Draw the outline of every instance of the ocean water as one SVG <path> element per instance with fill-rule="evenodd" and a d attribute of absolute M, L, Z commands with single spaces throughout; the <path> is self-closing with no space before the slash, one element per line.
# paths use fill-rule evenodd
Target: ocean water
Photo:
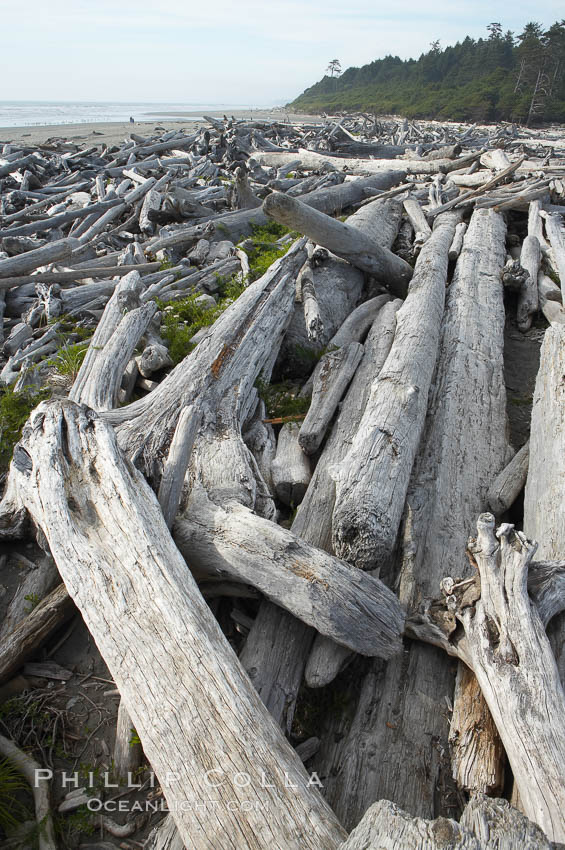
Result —
<path fill-rule="evenodd" d="M 249 105 L 153 103 L 71 102 L 0 101 L 0 128 L 46 125 L 118 122 L 128 121 L 131 115 L 136 121 L 170 120 L 188 118 L 192 120 L 202 120 L 202 114 L 211 111 L 249 110 L 259 107 Z"/>

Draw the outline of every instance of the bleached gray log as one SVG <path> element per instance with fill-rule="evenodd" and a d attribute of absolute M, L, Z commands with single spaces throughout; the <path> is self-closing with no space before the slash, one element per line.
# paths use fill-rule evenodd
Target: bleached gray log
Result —
<path fill-rule="evenodd" d="M 435 820 L 426 820 L 413 816 L 387 800 L 382 800 L 372 805 L 339 850 L 456 850 L 511 850 L 521 847 L 531 850 L 552 850 L 553 846 L 539 828 L 505 800 L 476 795 L 467 805 L 459 823 L 451 818 L 440 817 Z"/>
<path fill-rule="evenodd" d="M 38 602 L 42 600 L 60 581 L 55 564 L 50 557 L 45 556 L 29 571 L 17 589 L 7 609 L 0 628 L 0 640 L 4 640 L 21 621 L 25 619 Z"/>
<path fill-rule="evenodd" d="M 315 342 L 322 336 L 324 329 L 314 283 L 313 269 L 311 260 L 314 246 L 310 242 L 307 247 L 308 253 L 307 259 L 298 276 L 296 287 L 303 305 L 305 326 L 308 338 Z"/>
<path fill-rule="evenodd" d="M 543 308 L 545 301 L 553 301 L 559 303 L 561 306 L 562 298 L 561 291 L 558 285 L 540 269 L 538 276 L 538 293 L 540 305 L 540 308 Z"/>
<path fill-rule="evenodd" d="M 538 557 L 545 560 L 558 560 L 563 558 L 565 553 L 565 530 L 561 508 L 564 499 L 565 459 L 563 448 L 565 441 L 565 427 L 563 412 L 565 386 L 562 379 L 565 372 L 565 324 L 555 323 L 546 330 L 540 354 L 540 363 L 533 399 L 530 441 L 530 461 L 524 499 L 524 532 L 539 542 Z M 565 682 L 565 654 L 563 650 L 563 638 L 565 634 L 565 617 L 562 613 L 550 626 L 549 634 L 555 653 L 562 682 Z"/>
<path fill-rule="evenodd" d="M 119 198 L 99 203 L 91 204 L 87 207 L 67 211 L 57 215 L 47 217 L 34 222 L 0 231 L 0 238 L 19 236 L 25 236 L 63 226 L 75 220 L 86 218 L 92 214 L 101 214 L 120 205 Z"/>
<path fill-rule="evenodd" d="M 329 552 L 333 552 L 331 537 L 331 521 L 335 496 L 335 488 L 329 472 L 333 465 L 341 460 L 348 450 L 364 411 L 371 384 L 386 360 L 393 341 L 397 312 L 403 302 L 398 300 L 384 305 L 377 317 L 367 338 L 363 357 L 342 405 L 339 416 L 325 446 L 304 499 L 297 513 L 292 528 L 300 537 Z M 347 662 L 351 654 L 346 649 L 321 635 L 317 635 L 306 666 L 305 676 L 308 687 L 322 687 L 332 681 Z"/>
<path fill-rule="evenodd" d="M 3 639 L 0 651 L 0 681 L 6 681 L 29 659 L 42 643 L 70 616 L 74 609 L 68 593 L 64 585 L 60 584 L 38 603 L 24 619 L 19 621 L 15 627 Z M 0 516 L 0 528 L 3 532 L 3 537 L 10 537 L 12 533 L 12 528 L 2 529 L 2 521 Z"/>
<path fill-rule="evenodd" d="M 506 169 L 511 163 L 506 153 L 500 149 L 493 149 L 485 152 L 480 156 L 480 164 L 496 172 Z"/>
<path fill-rule="evenodd" d="M 156 313 L 153 317 L 146 330 L 144 336 L 144 347 L 142 353 L 137 358 L 138 369 L 141 376 L 145 378 L 151 378 L 155 372 L 157 372 L 164 368 L 173 366 L 173 362 L 169 354 L 168 349 L 160 335 L 161 321 L 161 313 Z M 212 304 L 216 303 L 212 300 Z"/>
<path fill-rule="evenodd" d="M 285 504 L 291 506 L 298 506 L 303 498 L 311 478 L 310 462 L 299 442 L 300 425 L 295 422 L 288 422 L 283 425 L 278 437 L 276 455 L 272 465 L 271 472 L 273 483 L 277 497 Z"/>
<path fill-rule="evenodd" d="M 306 377 L 307 370 L 296 354 L 305 348 L 319 349 L 334 346 L 339 347 L 349 341 L 362 341 L 356 336 L 360 329 L 355 331 L 356 335 L 349 339 L 346 332 L 352 322 L 363 315 L 364 309 L 372 309 L 367 301 L 367 307 L 360 305 L 359 312 L 352 313 L 360 297 L 363 278 L 362 273 L 349 264 L 330 256 L 329 260 L 314 269 L 314 279 L 318 303 L 324 325 L 324 335 L 315 343 L 308 340 L 303 315 L 297 306 L 282 345 L 279 361 L 283 367 L 290 363 L 294 371 Z M 390 248 L 396 237 L 402 213 L 402 204 L 396 199 L 383 200 L 378 199 L 372 201 L 349 217 L 348 223 L 386 248 Z M 308 396 L 311 392 L 311 380 L 307 381 L 300 395 Z M 344 335 L 338 336 L 343 325 Z"/>
<path fill-rule="evenodd" d="M 329 215 L 340 214 L 344 210 L 365 199 L 367 190 L 375 194 L 379 191 L 385 191 L 405 179 L 406 173 L 402 166 L 368 177 L 345 182 L 340 184 L 321 188 L 305 194 L 301 198 L 302 202 Z M 252 224 L 263 225 L 268 223 L 269 219 L 260 208 L 252 210 L 243 210 L 216 216 L 208 225 L 215 240 L 223 240 L 228 236 L 236 243 L 246 236 L 252 235 Z M 194 242 L 204 234 L 200 224 L 198 235 L 195 234 L 196 227 L 183 228 L 171 236 L 161 238 L 160 236 L 143 245 L 152 251 L 178 244 Z"/>
<path fill-rule="evenodd" d="M 552 325 L 556 324 L 561 325 L 565 324 L 565 309 L 554 301 L 546 301 L 542 306 L 542 311 L 547 321 Z"/>
<path fill-rule="evenodd" d="M 171 529 L 178 511 L 191 453 L 199 422 L 193 406 L 188 406 L 181 411 L 169 449 L 168 455 L 164 465 L 158 494 L 158 498 L 167 527 Z"/>
<path fill-rule="evenodd" d="M 294 304 L 294 288 L 291 283 L 304 261 L 304 240 L 300 240 L 257 281 L 249 286 L 242 294 L 219 318 L 198 347 L 165 378 L 150 395 L 125 407 L 107 413 L 103 416 L 117 425 L 118 438 L 128 453 L 135 455 L 158 486 L 158 461 L 166 452 L 181 409 L 193 403 L 203 416 L 192 457 L 189 475 L 204 482 L 211 497 L 221 504 L 231 497 L 253 508 L 260 490 L 266 489 L 252 457 L 241 438 L 242 402 L 248 398 L 255 380 L 272 353 L 277 348 Z"/>
<path fill-rule="evenodd" d="M 565 305 L 565 237 L 563 232 L 562 221 L 561 217 L 553 213 L 543 213 L 545 224 L 545 229 L 549 240 L 554 261 L 558 271 L 563 299 Z"/>
<path fill-rule="evenodd" d="M 141 744 L 133 739 L 134 729 L 133 724 L 124 703 L 120 699 L 116 724 L 116 733 L 113 752 L 113 769 L 117 777 L 130 783 L 135 782 L 136 772 L 141 765 L 143 754 Z"/>
<path fill-rule="evenodd" d="M 403 627 L 403 613 L 396 597 L 377 579 L 353 568 L 336 558 L 306 543 L 291 532 L 254 514 L 247 508 L 236 502 L 225 503 L 223 507 L 210 501 L 201 485 L 194 485 L 185 510 L 178 516 L 173 528 L 174 540 L 197 574 L 230 577 L 255 586 L 268 598 L 338 642 L 362 654 L 391 656 L 401 647 L 400 634 Z"/>
<path fill-rule="evenodd" d="M 359 159 L 340 157 L 328 157 L 310 150 L 301 149 L 296 153 L 256 152 L 253 157 L 260 163 L 264 165 L 278 168 L 292 162 L 299 158 L 301 168 L 307 170 L 317 170 L 323 167 L 329 170 L 347 169 L 348 173 L 356 175 L 362 175 L 386 172 L 392 166 L 391 159 Z M 397 162 L 408 173 L 437 174 L 445 169 L 445 161 L 437 161 L 437 162 L 413 159 L 404 159 Z M 398 164 L 395 160 L 394 165 Z"/>
<path fill-rule="evenodd" d="M 242 167 L 238 167 L 235 171 L 235 188 L 237 203 L 237 209 L 255 209 L 261 206 L 261 200 L 255 196 L 249 184 L 247 174 Z"/>
<path fill-rule="evenodd" d="M 565 788 L 560 778 L 565 768 L 565 699 L 556 663 L 538 611 L 530 602 L 527 590 L 528 566 L 538 546 L 519 532 L 515 533 L 512 525 L 504 524 L 495 532 L 495 522 L 492 514 L 482 514 L 477 523 L 477 537 L 469 547 L 477 564 L 481 582 L 480 598 L 473 607 L 456 608 L 457 619 L 463 624 L 470 661 L 505 747 L 526 815 L 541 827 L 551 841 L 563 842 L 565 835 Z M 541 710 L 523 711 L 525 700 L 529 706 L 541 706 Z"/>
<path fill-rule="evenodd" d="M 324 438 L 328 426 L 363 356 L 363 346 L 357 342 L 352 342 L 336 351 L 331 351 L 323 357 L 320 366 L 313 383 L 312 396 L 310 407 L 306 416 L 300 427 L 298 442 L 305 454 L 310 455 L 316 452 Z"/>
<path fill-rule="evenodd" d="M 331 514 L 333 506 L 334 489 L 327 468 L 342 457 L 360 419 L 367 395 L 370 377 L 380 369 L 388 354 L 394 333 L 395 313 L 403 302 L 397 301 L 384 306 L 374 323 L 365 345 L 365 353 L 347 395 L 336 424 L 332 430 L 305 497 L 293 522 L 293 531 L 306 542 L 331 552 Z M 261 606 L 261 629 L 253 627 L 247 639 L 245 652 L 254 657 L 253 675 L 264 693 L 273 694 L 272 703 L 281 688 L 286 696 L 284 717 L 291 726 L 299 686 L 315 632 L 285 612 L 282 617 L 277 608 L 266 601 Z M 350 657 L 351 651 L 318 634 L 316 642 L 327 642 L 333 671 L 336 656 Z M 271 654 L 267 653 L 262 645 L 263 634 L 272 636 L 272 657 L 282 659 L 279 665 L 271 665 Z M 329 672 L 327 681 L 331 681 L 336 673 Z M 310 686 L 317 686 L 313 681 L 307 681 Z M 337 665 L 338 670 L 342 660 Z"/>
<path fill-rule="evenodd" d="M 181 838 L 172 815 L 169 814 L 152 830 L 147 839 L 144 846 L 144 850 L 185 850 L 186 845 Z"/>
<path fill-rule="evenodd" d="M 410 265 L 368 237 L 361 231 L 311 208 L 299 200 L 274 192 L 267 197 L 263 204 L 263 211 L 278 222 L 305 234 L 316 243 L 323 246 L 362 270 L 375 276 L 394 293 L 404 297 L 413 273 Z"/>
<path fill-rule="evenodd" d="M 552 847 L 551 843 L 535 823 L 524 816 L 522 812 L 514 808 L 505 799 L 494 799 L 478 794 L 472 797 L 465 808 L 460 820 L 461 827 L 470 831 L 477 837 L 481 847 L 487 850 L 513 850 L 518 847 L 531 848 L 531 850 L 548 850 Z"/>
<path fill-rule="evenodd" d="M 155 227 L 154 223 L 149 216 L 150 211 L 154 211 L 160 209 L 162 198 L 161 194 L 153 188 L 147 192 L 144 198 L 139 217 L 139 227 L 142 232 L 147 235 L 151 235 L 154 233 Z"/>
<path fill-rule="evenodd" d="M 276 439 L 272 425 L 261 420 L 267 419 L 264 400 L 260 400 L 257 407 L 256 418 L 249 425 L 243 433 L 243 439 L 254 457 L 260 472 L 270 493 L 274 496 L 274 487 L 272 477 L 272 463 L 276 455 Z"/>
<path fill-rule="evenodd" d="M 7 259 L 0 259 L 0 289 L 8 288 L 14 284 L 11 283 L 5 284 L 3 279 L 22 275 L 50 262 L 69 259 L 76 244 L 76 240 L 69 238 L 54 242 Z"/>
<path fill-rule="evenodd" d="M 431 236 L 432 230 L 417 200 L 413 198 L 407 198 L 403 203 L 404 208 L 416 234 L 420 234 L 420 244 L 422 244 Z"/>
<path fill-rule="evenodd" d="M 239 658 L 263 702 L 276 722 L 282 727 L 286 734 L 290 735 L 298 692 L 301 684 L 304 664 L 303 658 L 311 644 L 314 633 L 313 629 L 294 617 L 289 612 L 265 599 L 260 606 L 259 610 Z"/>
<path fill-rule="evenodd" d="M 461 252 L 463 245 L 463 241 L 467 228 L 467 222 L 459 222 L 456 227 L 454 237 L 448 253 L 449 260 L 452 262 L 457 260 Z"/>
<path fill-rule="evenodd" d="M 499 516 L 509 509 L 516 499 L 523 488 L 527 479 L 529 462 L 529 440 L 514 456 L 510 462 L 495 478 L 487 494 L 487 502 L 494 515 Z"/>
<path fill-rule="evenodd" d="M 333 467 L 331 473 L 335 481 L 336 497 L 332 523 L 332 535 L 335 551 L 346 560 L 364 569 L 375 569 L 390 555 L 396 539 L 410 473 L 424 423 L 428 393 L 437 354 L 441 319 L 444 307 L 448 260 L 447 253 L 453 238 L 457 217 L 451 215 L 438 222 L 431 237 L 424 246 L 417 262 L 409 294 L 398 314 L 394 341 L 386 363 L 373 384 L 362 419 L 350 449 L 342 461 Z"/>
<path fill-rule="evenodd" d="M 438 361 L 428 403 L 427 421 L 413 468 L 405 502 L 397 584 L 400 601 L 410 611 L 424 600 L 436 597 L 440 580 L 457 565 L 457 575 L 465 576 L 471 569 L 464 555 L 467 537 L 478 512 L 483 509 L 492 479 L 507 463 L 505 388 L 503 366 L 505 317 L 500 273 L 505 255 L 505 225 L 502 216 L 491 211 L 478 211 L 472 217 L 453 280 L 448 289 L 446 309 L 442 323 Z M 442 653 L 433 647 L 408 643 L 402 657 L 390 660 L 383 675 L 380 666 L 369 671 L 363 683 L 358 707 L 342 752 L 343 776 L 328 781 L 327 797 L 347 828 L 355 825 L 371 802 L 385 797 L 423 818 L 450 811 L 437 799 L 437 788 L 452 789 L 448 742 L 447 700 L 453 702 L 454 674 Z M 390 718 L 390 705 L 395 705 L 395 719 Z M 430 748 L 430 740 L 438 741 L 437 747 Z M 460 517 L 455 526 L 451 518 Z M 386 761 L 378 754 L 387 753 Z"/>
<path fill-rule="evenodd" d="M 110 341 L 121 321 L 124 311 L 138 306 L 141 286 L 141 279 L 137 271 L 132 271 L 120 280 L 107 304 L 102 318 L 99 322 L 69 396 L 73 400 L 86 403 L 86 395 L 89 391 L 88 387 L 91 375 L 106 346 Z"/>
<path fill-rule="evenodd" d="M 520 256 L 520 265 L 528 273 L 518 297 L 517 312 L 517 323 L 520 330 L 525 331 L 531 327 L 533 317 L 537 312 L 539 307 L 538 288 L 538 276 L 541 259 L 541 253 L 540 244 L 537 237 L 528 235 L 524 239 Z"/>
<path fill-rule="evenodd" d="M 139 341 L 157 310 L 155 302 L 148 302 L 139 307 L 138 289 L 140 284 L 138 272 L 133 272 L 131 277 L 127 276 L 120 282 L 110 300 L 93 336 L 88 350 L 69 397 L 98 411 L 110 410 L 117 406 L 119 389 L 124 371 Z"/>
<path fill-rule="evenodd" d="M 199 850 L 227 850 L 234 847 L 234 835 L 239 843 L 279 849 L 337 847 L 345 835 L 328 806 L 308 783 L 304 768 L 261 702 L 206 605 L 170 537 L 155 496 L 139 472 L 120 454 L 112 428 L 92 412 L 66 400 L 38 406 L 19 448 L 27 463 L 11 467 L 10 502 L 1 504 L 3 512 L 13 510 L 14 502 L 24 507 L 44 533 L 58 567 L 107 664 L 143 744 L 144 751 L 160 779 L 183 841 Z M 189 799 L 202 800 L 203 780 L 211 766 L 224 781 L 211 795 L 221 802 L 213 818 L 195 806 L 176 805 Z M 238 787 L 234 772 L 260 776 L 262 771 L 270 780 L 266 788 L 252 781 L 247 788 Z M 242 813 L 240 804 L 227 806 L 228 801 L 256 800 L 262 804 Z M 285 775 L 296 787 L 285 787 Z M 96 537 L 92 537 L 93 520 L 96 524 Z"/>

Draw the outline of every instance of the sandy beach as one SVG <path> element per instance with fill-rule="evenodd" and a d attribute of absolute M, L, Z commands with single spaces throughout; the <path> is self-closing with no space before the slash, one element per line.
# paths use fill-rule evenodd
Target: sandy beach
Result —
<path fill-rule="evenodd" d="M 141 136 L 153 136 L 168 130 L 181 129 L 190 132 L 207 125 L 200 112 L 183 113 L 181 118 L 176 112 L 154 120 L 130 122 L 85 123 L 53 125 L 39 125 L 20 127 L 0 128 L 0 145 L 6 143 L 23 146 L 38 146 L 54 138 L 62 138 L 88 147 L 121 144 L 133 132 Z M 236 119 L 247 120 L 289 121 L 293 123 L 314 123 L 320 121 L 320 116 L 304 115 L 289 112 L 283 108 L 268 110 L 252 109 L 231 111 L 229 117 L 233 115 Z M 224 113 L 209 111 L 209 115 L 219 119 L 223 118 Z"/>

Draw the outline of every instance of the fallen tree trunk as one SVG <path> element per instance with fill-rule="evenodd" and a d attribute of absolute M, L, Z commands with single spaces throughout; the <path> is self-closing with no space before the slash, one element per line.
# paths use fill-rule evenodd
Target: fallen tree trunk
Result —
<path fill-rule="evenodd" d="M 240 504 L 225 504 L 221 507 L 212 503 L 202 489 L 193 489 L 185 509 L 177 518 L 173 530 L 175 541 L 197 574 L 226 576 L 255 586 L 267 597 L 322 633 L 362 654 L 389 656 L 399 650 L 403 626 L 402 611 L 395 596 L 380 582 L 297 538 L 294 534 L 271 522 L 256 516 Z"/>
<path fill-rule="evenodd" d="M 412 274 L 412 268 L 405 262 L 359 230 L 332 218 L 311 208 L 301 201 L 276 192 L 269 195 L 263 204 L 263 212 L 280 223 L 305 234 L 316 243 L 323 246 L 362 270 L 377 277 L 394 293 L 404 297 Z"/>
<path fill-rule="evenodd" d="M 25 429 L 18 455 L 26 462 L 11 464 L 11 493 L 29 513 L 44 534 L 62 576 L 112 674 L 151 763 L 160 779 L 183 842 L 189 847 L 226 850 L 243 845 L 279 848 L 336 847 L 345 836 L 330 809 L 310 786 L 302 764 L 265 709 L 207 607 L 171 539 L 155 497 L 139 472 L 121 455 L 111 428 L 93 413 L 67 401 L 41 404 Z M 210 817 L 202 783 L 213 769 L 214 817 Z M 249 799 L 258 802 L 250 807 L 242 818 L 241 804 Z M 242 788 L 235 774 L 249 774 L 250 781 Z M 4 512 L 13 510 L 13 501 L 2 505 Z M 269 778 L 261 788 L 261 774 Z"/>
<path fill-rule="evenodd" d="M 440 580 L 457 562 L 458 574 L 465 575 L 464 549 L 473 518 L 483 507 L 493 474 L 505 464 L 507 453 L 505 434 L 505 392 L 503 372 L 504 330 L 503 288 L 499 278 L 505 255 L 505 227 L 503 217 L 490 211 L 479 211 L 472 218 L 453 281 L 448 289 L 446 311 L 442 321 L 437 368 L 429 399 L 427 421 L 406 493 L 397 585 L 401 602 L 410 610 L 436 595 Z M 453 789 L 449 758 L 446 700 L 453 700 L 454 673 L 444 655 L 435 648 L 409 641 L 402 656 L 390 660 L 384 673 L 376 663 L 365 678 L 356 712 L 342 750 L 342 771 L 338 777 L 328 779 L 328 799 L 346 826 L 352 827 L 371 803 L 384 797 L 425 818 L 449 813 L 458 803 L 449 796 Z M 460 525 L 453 529 L 452 516 L 460 517 Z M 438 741 L 437 746 L 430 747 L 430 740 Z M 408 343 L 405 356 L 412 350 Z"/>
<path fill-rule="evenodd" d="M 338 215 L 355 204 L 366 199 L 366 189 L 376 195 L 380 191 L 385 191 L 403 181 L 407 175 L 402 165 L 398 169 L 385 171 L 367 178 L 361 178 L 336 185 L 318 189 L 301 196 L 301 202 L 328 215 Z M 269 219 L 261 209 L 251 209 L 238 211 L 217 216 L 204 225 L 193 226 L 179 231 L 169 236 L 155 238 L 142 246 L 152 252 L 178 244 L 196 242 L 203 234 L 203 226 L 211 229 L 214 239 L 219 240 L 229 238 L 236 242 L 247 236 L 252 235 L 252 225 L 262 226 L 269 223 Z"/>
<path fill-rule="evenodd" d="M 565 387 L 562 379 L 565 372 L 565 325 L 552 325 L 545 333 L 540 355 L 540 363 L 533 399 L 530 442 L 530 460 L 524 498 L 524 531 L 533 539 L 539 541 L 539 555 L 543 560 L 562 559 L 565 553 L 565 531 L 562 513 L 562 507 L 564 499 L 565 461 L 563 446 L 565 439 L 565 425 L 563 417 Z M 550 625 L 549 634 L 557 660 L 561 681 L 565 683 L 565 652 L 563 646 L 565 631 L 565 615 L 561 615 Z"/>
<path fill-rule="evenodd" d="M 537 548 L 520 532 L 514 533 L 512 525 L 504 524 L 494 533 L 494 516 L 482 513 L 477 524 L 477 539 L 469 548 L 477 563 L 481 582 L 480 598 L 472 607 L 461 607 L 455 602 L 457 617 L 464 626 L 468 656 L 505 747 L 526 815 L 543 829 L 550 840 L 563 842 L 565 836 L 565 789 L 561 780 L 565 769 L 565 700 L 556 663 L 538 611 L 530 602 L 527 591 L 528 566 Z M 531 710 L 523 711 L 526 703 Z"/>
<path fill-rule="evenodd" d="M 398 313 L 395 338 L 387 361 L 373 384 L 364 414 L 350 449 L 339 465 L 334 466 L 332 473 L 337 490 L 332 525 L 333 544 L 338 555 L 364 569 L 374 569 L 390 556 L 397 535 L 410 473 L 424 423 L 429 388 L 436 359 L 440 327 L 444 304 L 448 261 L 447 253 L 453 238 L 457 216 L 451 215 L 438 221 L 432 236 L 424 246 L 418 260 L 408 297 Z"/>
<path fill-rule="evenodd" d="M 459 823 L 452 819 L 441 817 L 431 821 L 412 816 L 387 800 L 378 801 L 368 809 L 362 820 L 339 850 L 449 850 L 512 850 L 519 847 L 535 850 L 552 850 L 553 846 L 538 827 L 503 799 L 492 799 L 477 794 L 466 806 Z"/>

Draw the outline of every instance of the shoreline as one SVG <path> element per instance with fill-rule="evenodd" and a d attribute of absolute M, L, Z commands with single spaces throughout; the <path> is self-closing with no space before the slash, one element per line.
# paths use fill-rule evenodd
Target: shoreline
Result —
<path fill-rule="evenodd" d="M 168 130 L 179 129 L 194 132 L 201 127 L 209 125 L 198 110 L 184 113 L 169 113 L 158 118 L 136 121 L 132 124 L 128 121 L 102 122 L 87 122 L 23 126 L 19 127 L 0 127 L 0 145 L 9 144 L 17 146 L 32 147 L 46 143 L 50 139 L 64 139 L 70 142 L 81 143 L 88 147 L 121 144 L 132 132 L 142 136 L 153 136 Z M 238 120 L 255 121 L 275 121 L 297 123 L 316 123 L 321 121 L 321 116 L 293 113 L 279 107 L 271 109 L 251 109 L 230 111 L 229 116 Z M 208 115 L 221 120 L 225 113 L 221 111 L 207 111 Z M 182 114 L 187 117 L 174 117 Z"/>

